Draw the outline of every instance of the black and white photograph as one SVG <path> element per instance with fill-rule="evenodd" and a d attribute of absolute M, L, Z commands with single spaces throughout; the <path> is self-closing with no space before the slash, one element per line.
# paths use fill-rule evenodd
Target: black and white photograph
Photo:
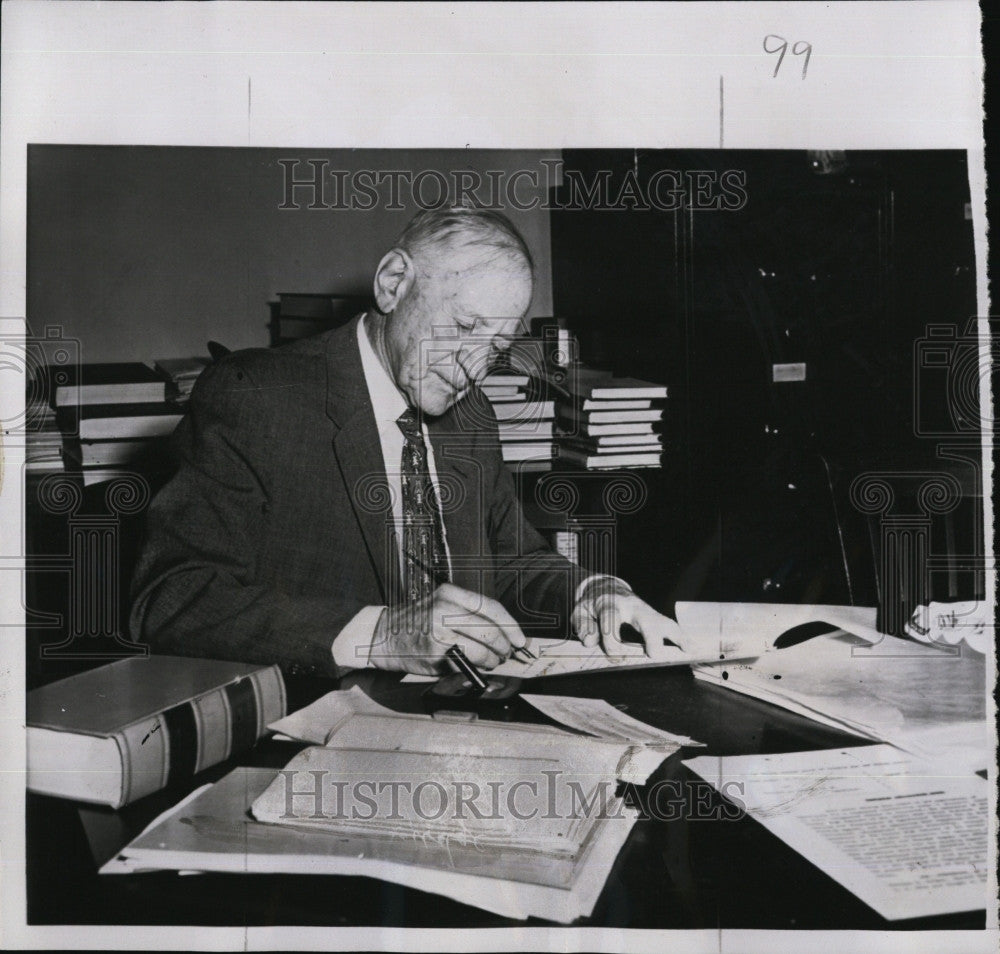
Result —
<path fill-rule="evenodd" d="M 284 4 L 298 27 L 280 30 L 282 4 L 121 4 L 131 29 L 110 27 L 111 5 L 66 3 L 82 34 L 51 18 L 53 3 L 4 5 L 6 155 L 3 270 L 2 310 L 4 743 L 3 877 L 14 948 L 800 950 L 823 939 L 836 950 L 994 950 L 997 939 L 992 369 L 998 329 L 988 310 L 982 120 L 976 4 L 829 4 L 870 11 L 873 32 L 900 40 L 892 62 L 920 79 L 843 104 L 833 78 L 877 55 L 853 27 L 831 39 L 832 9 L 814 22 L 804 4 L 518 4 L 509 40 L 490 39 L 503 5 L 427 4 L 446 34 L 433 39 L 415 4 Z M 715 33 L 707 7 L 756 13 L 742 34 L 725 24 L 688 100 L 680 38 L 656 45 L 673 17 L 696 49 Z M 955 60 L 920 67 L 917 37 L 948 22 Z M 946 122 L 918 125 L 922 83 L 936 90 Z M 610 96 L 603 50 L 630 77 Z"/>

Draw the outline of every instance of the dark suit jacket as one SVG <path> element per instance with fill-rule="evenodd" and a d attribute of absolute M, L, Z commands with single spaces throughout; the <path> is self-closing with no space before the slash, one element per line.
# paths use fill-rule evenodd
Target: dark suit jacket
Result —
<path fill-rule="evenodd" d="M 357 319 L 346 326 L 285 348 L 234 353 L 201 374 L 191 398 L 189 411 L 174 435 L 180 470 L 150 504 L 145 545 L 134 574 L 131 634 L 161 652 L 278 663 L 291 672 L 337 673 L 331 652 L 332 640 L 362 607 L 397 601 L 400 587 L 390 499 L 379 441 L 357 345 Z M 477 391 L 428 425 L 441 487 L 441 501 L 456 585 L 499 599 L 529 633 L 566 634 L 573 592 L 582 577 L 579 569 L 548 550 L 539 534 L 523 519 L 509 471 L 502 465 L 495 419 L 488 402 Z"/>

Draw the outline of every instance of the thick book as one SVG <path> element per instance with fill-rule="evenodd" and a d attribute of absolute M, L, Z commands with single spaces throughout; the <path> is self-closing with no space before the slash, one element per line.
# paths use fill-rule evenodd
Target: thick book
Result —
<path fill-rule="evenodd" d="M 498 431 L 500 442 L 534 440 L 551 440 L 554 435 L 554 422 L 550 420 L 544 420 L 538 421 L 529 420 L 525 421 L 499 422 Z"/>
<path fill-rule="evenodd" d="M 661 451 L 636 453 L 592 453 L 569 446 L 560 445 L 558 457 L 560 461 L 568 462 L 587 469 L 610 469 L 640 467 L 659 467 L 661 462 Z"/>
<path fill-rule="evenodd" d="M 538 441 L 529 441 L 525 442 L 506 442 L 502 444 L 502 456 L 504 461 L 542 460 L 553 456 L 555 446 L 552 442 Z"/>
<path fill-rule="evenodd" d="M 152 439 L 89 441 L 65 440 L 63 444 L 63 457 L 69 462 L 83 467 L 124 465 L 136 461 L 164 441 L 161 437 Z"/>
<path fill-rule="evenodd" d="M 343 295 L 320 293 L 279 293 L 281 318 L 310 319 L 327 322 L 330 327 L 345 323 L 360 311 L 367 307 L 369 300 L 363 296 Z"/>
<path fill-rule="evenodd" d="M 609 400 L 588 398 L 582 400 L 581 406 L 583 411 L 601 410 L 606 411 L 633 410 L 646 410 L 652 408 L 652 400 L 648 399 Z"/>
<path fill-rule="evenodd" d="M 558 407 L 558 418 L 573 425 L 625 423 L 654 422 L 661 420 L 663 415 L 663 410 L 659 408 L 654 408 L 635 410 L 585 410 L 561 404 Z"/>
<path fill-rule="evenodd" d="M 481 387 L 484 389 L 492 387 L 507 386 L 522 388 L 528 385 L 530 379 L 528 375 L 524 374 L 515 374 L 499 371 L 489 373 L 479 382 Z"/>
<path fill-rule="evenodd" d="M 496 417 L 500 421 L 516 420 L 521 421 L 537 421 L 554 417 L 555 413 L 555 402 L 550 400 L 513 402 L 494 405 L 493 409 Z"/>
<path fill-rule="evenodd" d="M 198 377 L 212 361 L 207 357 L 187 357 L 189 358 L 161 359 L 154 362 L 154 369 L 167 380 L 172 393 L 181 396 L 189 396 Z"/>
<path fill-rule="evenodd" d="M 507 468 L 512 471 L 519 474 L 542 472 L 547 472 L 553 470 L 553 459 L 550 458 L 519 461 L 505 461 L 504 463 Z"/>
<path fill-rule="evenodd" d="M 519 397 L 524 398 L 524 393 L 523 389 L 517 386 L 497 385 L 483 385 L 481 388 L 483 394 L 491 400 L 512 398 L 513 399 Z"/>
<path fill-rule="evenodd" d="M 602 439 L 587 439 L 563 438 L 559 443 L 560 448 L 572 450 L 581 453 L 601 455 L 613 454 L 662 453 L 662 445 L 655 435 L 635 435 L 636 443 L 622 444 L 613 444 L 601 443 Z"/>
<path fill-rule="evenodd" d="M 606 400 L 647 399 L 655 400 L 668 398 L 668 390 L 667 386 L 629 377 L 612 377 L 603 372 L 582 368 L 575 368 L 568 374 L 564 387 L 570 394 L 579 399 Z"/>
<path fill-rule="evenodd" d="M 315 335 L 347 323 L 356 315 L 368 307 L 370 300 L 362 296 L 303 293 L 279 293 L 280 304 L 275 315 L 272 330 L 279 342 L 288 342 Z"/>
<path fill-rule="evenodd" d="M 604 424 L 592 423 L 583 423 L 579 427 L 564 421 L 557 430 L 560 436 L 570 437 L 575 436 L 584 436 L 595 437 L 631 435 L 654 435 L 654 423 L 649 422 L 617 423 Z"/>
<path fill-rule="evenodd" d="M 594 453 L 620 450 L 624 452 L 640 447 L 655 449 L 662 447 L 662 435 L 653 433 L 610 435 L 593 437 L 583 436 L 576 436 L 572 437 L 564 436 L 560 438 L 560 444 L 574 446 L 580 449 L 590 450 Z"/>
<path fill-rule="evenodd" d="M 166 383 L 162 376 L 142 362 L 116 362 L 112 363 L 96 363 L 62 367 L 51 377 L 54 383 L 50 400 L 53 407 L 102 404 L 125 404 L 160 401 L 166 399 Z"/>
<path fill-rule="evenodd" d="M 118 479 L 126 472 L 127 465 L 111 465 L 109 466 L 101 466 L 81 468 L 77 474 L 84 487 L 88 487 Z"/>
<path fill-rule="evenodd" d="M 502 394 L 490 393 L 490 389 L 484 389 L 484 395 L 491 403 L 524 403 L 526 399 L 526 395 L 524 391 L 519 389 L 513 394 Z"/>
<path fill-rule="evenodd" d="M 211 362 L 208 357 L 195 356 L 183 358 L 159 359 L 154 362 L 154 367 L 162 376 L 171 381 L 178 381 L 184 379 L 197 378 Z"/>
<path fill-rule="evenodd" d="M 174 402 L 164 401 L 155 403 L 141 403 L 124 405 L 112 404 L 100 404 L 76 407 L 62 407 L 57 412 L 57 422 L 61 431 L 67 436 L 75 436 L 82 440 L 121 440 L 169 436 L 184 415 L 184 406 Z"/>
<path fill-rule="evenodd" d="M 175 779 L 201 771 L 254 744 L 265 732 L 268 724 L 285 715 L 286 690 L 278 667 L 194 658 L 153 655 L 117 661 L 35 689 L 27 694 L 27 788 L 38 793 L 120 807 L 161 789 Z"/>
<path fill-rule="evenodd" d="M 278 331 L 280 339 L 284 341 L 292 341 L 320 334 L 332 328 L 331 321 L 321 319 L 288 317 L 282 316 L 279 320 L 279 326 Z"/>

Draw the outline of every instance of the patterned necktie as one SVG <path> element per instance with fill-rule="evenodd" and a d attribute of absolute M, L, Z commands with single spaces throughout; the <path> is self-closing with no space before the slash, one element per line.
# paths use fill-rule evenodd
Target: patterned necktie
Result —
<path fill-rule="evenodd" d="M 404 436 L 401 469 L 403 540 L 403 586 L 405 600 L 414 602 L 430 595 L 437 586 L 449 580 L 448 560 L 445 549 L 443 523 L 428 465 L 426 448 L 422 431 L 414 411 L 408 408 L 396 422 Z"/>

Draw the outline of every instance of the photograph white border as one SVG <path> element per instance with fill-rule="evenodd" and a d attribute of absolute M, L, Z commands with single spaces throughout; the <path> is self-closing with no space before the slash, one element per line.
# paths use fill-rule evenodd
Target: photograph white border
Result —
<path fill-rule="evenodd" d="M 985 173 L 982 128 L 983 66 L 979 7 L 973 0 L 843 3 L 368 4 L 364 3 L 94 3 L 9 0 L 3 4 L 0 100 L 0 321 L 22 321 L 25 309 L 26 150 L 28 143 L 304 147 L 564 148 L 571 147 L 858 149 L 959 148 L 968 153 L 976 251 L 978 315 L 987 316 Z M 3 765 L 0 887 L 3 947 L 243 949 L 663 950 L 663 932 L 564 928 L 467 932 L 372 929 L 27 927 L 24 923 L 24 661 L 16 630 L 5 629 L 0 686 Z M 839 950 L 904 951 L 944 945 L 953 952 L 997 949 L 996 909 L 992 909 L 986 932 L 721 932 L 670 932 L 670 950 L 767 952 L 829 945 Z M 768 33 L 812 44 L 807 76 L 789 62 L 774 76 L 775 60 L 761 45 Z M 0 526 L 21 527 L 20 487 L 7 478 L 0 485 Z M 2 566 L 0 600 L 7 616 L 22 606 L 21 574 Z M 25 392 L 4 379 L 0 419 L 14 419 Z M 983 451 L 987 541 L 992 539 L 992 459 Z M 11 455 L 0 474 L 19 474 L 20 462 Z M 994 573 L 987 572 L 987 599 L 995 606 Z M 984 420 L 992 420 L 991 395 L 983 393 Z M 995 802 L 989 811 L 995 847 Z"/>

